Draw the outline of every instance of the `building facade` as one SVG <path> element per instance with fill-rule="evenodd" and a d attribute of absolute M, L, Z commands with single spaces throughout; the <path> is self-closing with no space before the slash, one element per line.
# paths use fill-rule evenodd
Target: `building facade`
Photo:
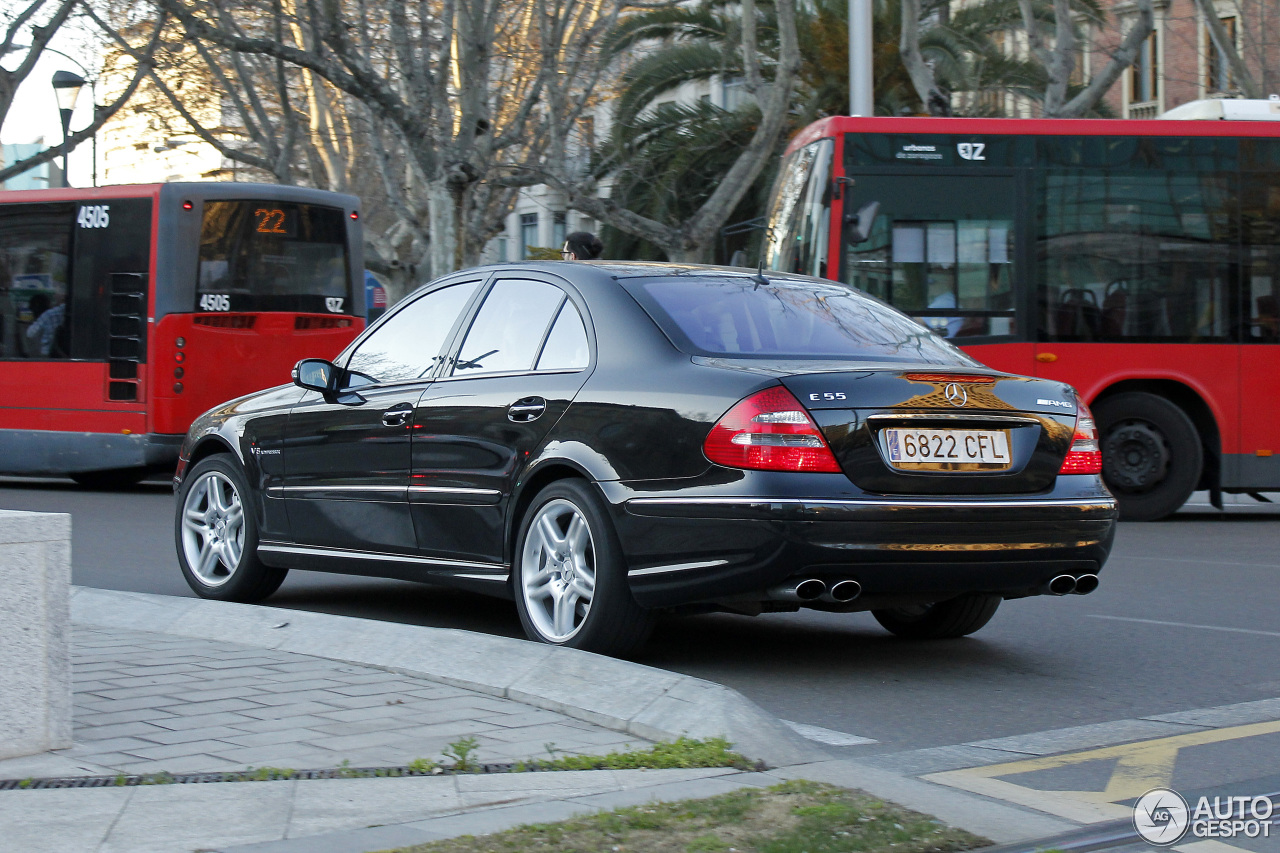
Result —
<path fill-rule="evenodd" d="M 1126 118 L 1149 119 L 1187 102 L 1209 98 L 1265 97 L 1280 92 L 1280 4 L 1275 0 L 1211 0 L 1211 5 L 1258 90 L 1250 95 L 1212 38 L 1209 25 L 1198 0 L 1156 0 L 1154 30 L 1145 42 L 1138 59 L 1109 93 L 1106 100 L 1116 115 Z M 1136 15 L 1136 5 L 1130 0 L 1109 0 L 1112 33 L 1117 35 Z M 1104 48 L 1114 46 L 1116 35 L 1109 42 L 1100 38 Z"/>

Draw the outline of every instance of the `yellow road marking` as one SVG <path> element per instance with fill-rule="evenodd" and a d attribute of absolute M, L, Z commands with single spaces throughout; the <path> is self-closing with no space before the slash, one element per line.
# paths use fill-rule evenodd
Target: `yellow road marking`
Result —
<path fill-rule="evenodd" d="M 1178 752 L 1184 748 L 1280 733 L 1280 720 L 1209 730 L 1082 751 L 924 775 L 924 779 L 1037 809 L 1086 824 L 1132 816 L 1131 807 L 1116 805 L 1120 801 L 1138 797 L 1152 788 L 1171 785 Z M 1117 759 L 1106 788 L 1102 791 L 1038 790 L 1006 781 L 1000 777 L 1077 765 L 1092 761 Z"/>

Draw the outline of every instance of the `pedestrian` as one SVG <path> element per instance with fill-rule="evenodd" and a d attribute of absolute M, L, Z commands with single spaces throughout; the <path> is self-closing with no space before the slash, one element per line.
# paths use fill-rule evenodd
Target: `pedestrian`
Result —
<path fill-rule="evenodd" d="M 590 232 L 581 231 L 571 233 L 567 236 L 561 251 L 562 260 L 593 260 L 599 258 L 603 250 L 603 245 L 599 238 Z"/>

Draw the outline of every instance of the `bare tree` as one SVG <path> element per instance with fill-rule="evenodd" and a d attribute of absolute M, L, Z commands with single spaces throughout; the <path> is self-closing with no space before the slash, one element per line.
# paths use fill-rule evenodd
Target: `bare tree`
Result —
<path fill-rule="evenodd" d="M 761 116 L 755 132 L 715 190 L 690 218 L 675 224 L 659 221 L 631 211 L 611 199 L 598 197 L 598 183 L 575 174 L 561 161 L 548 161 L 543 167 L 550 183 L 566 194 L 569 205 L 626 232 L 647 240 L 664 250 L 673 261 L 706 261 L 720 230 L 753 183 L 776 153 L 778 139 L 786 125 L 792 95 L 801 60 L 798 43 L 794 0 L 776 0 L 779 46 L 778 58 L 771 77 L 764 74 L 758 43 L 758 18 L 755 0 L 743 0 L 741 7 L 742 20 L 740 48 L 745 76 L 745 88 L 759 104 Z"/>
<path fill-rule="evenodd" d="M 1097 105 L 1127 68 L 1133 64 L 1144 41 L 1153 31 L 1153 0 L 1135 0 L 1136 14 L 1113 49 L 1109 51 L 1105 64 L 1085 85 L 1072 85 L 1080 43 L 1078 18 L 1082 14 L 1101 30 L 1103 22 L 1092 7 L 1074 0 L 1052 0 L 1051 13 L 1043 0 L 1017 0 L 1030 58 L 1040 70 L 1045 85 L 1039 98 L 1043 117 L 1071 118 L 1083 116 Z M 930 18 L 932 11 L 921 12 L 920 0 L 902 0 L 901 53 L 919 97 L 929 106 L 931 114 L 946 114 L 934 106 L 940 94 L 932 69 L 922 58 L 919 47 L 922 18 Z M 1052 37 L 1047 36 L 1045 30 L 1052 26 Z"/>
<path fill-rule="evenodd" d="M 0 126 L 4 122 L 19 86 L 28 78 L 53 36 L 70 18 L 81 0 L 32 0 L 26 6 L 18 9 L 8 18 L 0 45 L 0 58 L 16 51 L 24 54 L 14 70 L 0 69 Z M 57 158 L 93 136 L 101 126 L 128 101 L 142 80 L 163 29 L 164 16 L 159 14 L 149 21 L 149 34 L 140 41 L 138 67 L 118 96 L 105 106 L 95 106 L 94 118 L 88 126 L 69 136 L 61 144 L 49 147 L 28 158 L 0 169 L 0 182 Z M 29 33 L 31 44 L 24 45 L 18 41 L 25 33 Z"/>
<path fill-rule="evenodd" d="M 1069 97 L 1070 80 L 1074 70 L 1078 43 L 1070 0 L 1053 0 L 1055 35 L 1052 46 L 1046 43 L 1032 0 L 1019 0 L 1031 54 L 1045 67 L 1048 79 L 1043 100 L 1043 116 L 1048 117 L 1073 118 L 1081 116 L 1098 103 L 1126 69 L 1133 64 L 1144 41 L 1152 33 L 1154 17 L 1153 0 L 1136 0 L 1137 14 L 1103 68 L 1075 95 Z"/>
<path fill-rule="evenodd" d="M 519 3 L 485 0 L 430 0 L 374 6 L 365 0 L 298 0 L 295 6 L 273 0 L 155 0 L 181 22 L 186 37 L 235 55 L 269 58 L 301 71 L 310 157 L 330 172 L 342 149 L 340 130 L 365 125 L 363 159 L 376 166 L 388 205 L 400 214 L 387 236 L 391 242 L 427 243 L 430 271 L 438 274 L 476 261 L 485 241 L 499 230 L 519 185 L 535 182 L 529 163 L 566 134 L 593 97 L 599 69 L 595 47 L 621 7 L 617 0 L 529 0 Z M 338 94 L 359 106 L 339 108 Z M 278 31 L 265 23 L 277 20 L 284 22 Z"/>
<path fill-rule="evenodd" d="M 1248 63 L 1237 48 L 1234 40 L 1224 26 L 1219 16 L 1219 12 L 1213 0 L 1195 0 L 1195 4 L 1204 18 L 1211 40 L 1219 55 L 1225 59 L 1232 79 L 1245 98 L 1265 98 L 1265 92 L 1256 80 Z M 1259 33 L 1265 32 L 1262 20 L 1258 20 L 1255 27 Z M 1264 59 L 1259 65 L 1266 63 Z"/>

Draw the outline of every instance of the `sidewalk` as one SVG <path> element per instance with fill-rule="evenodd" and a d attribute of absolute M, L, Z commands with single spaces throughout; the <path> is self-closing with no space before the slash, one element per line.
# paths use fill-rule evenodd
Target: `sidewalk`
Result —
<path fill-rule="evenodd" d="M 0 780 L 168 773 L 174 776 L 262 768 L 301 770 L 402 767 L 417 759 L 438 760 L 460 738 L 475 738 L 474 761 L 495 763 L 638 748 L 680 736 L 726 736 L 745 754 L 779 769 L 760 774 L 724 769 L 550 772 L 0 790 L 0 821 L 7 850 L 161 853 L 360 853 L 651 801 L 711 796 L 741 787 L 805 778 L 864 789 L 1003 843 L 1069 831 L 1075 824 L 836 757 L 801 737 L 733 690 L 694 678 L 576 651 L 464 632 L 189 599 L 75 588 L 72 595 L 75 745 L 71 749 L 0 762 Z"/>

